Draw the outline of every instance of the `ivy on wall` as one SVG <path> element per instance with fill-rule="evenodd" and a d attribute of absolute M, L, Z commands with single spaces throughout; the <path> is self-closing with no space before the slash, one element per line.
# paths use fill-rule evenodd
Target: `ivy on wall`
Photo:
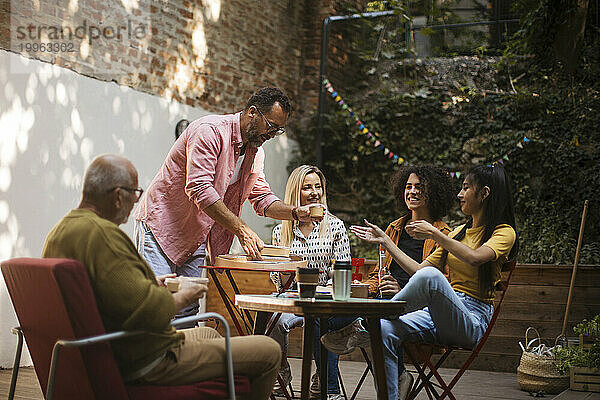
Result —
<path fill-rule="evenodd" d="M 383 141 L 403 150 L 403 156 L 412 164 L 425 163 L 443 166 L 449 171 L 467 171 L 472 165 L 494 161 L 513 148 L 524 135 L 532 139 L 529 145 L 512 152 L 505 166 L 512 177 L 521 246 L 520 261 L 536 263 L 572 263 L 583 203 L 588 198 L 591 202 L 580 263 L 600 264 L 600 234 L 598 230 L 600 215 L 594 203 L 600 198 L 600 131 L 600 104 L 598 88 L 580 86 L 536 91 L 523 90 L 518 93 L 485 94 L 474 91 L 455 93 L 449 90 L 433 91 L 423 98 L 409 94 L 402 96 L 380 96 L 363 103 L 360 112 L 372 131 L 377 132 Z M 398 216 L 389 182 L 390 175 L 400 167 L 382 156 L 381 152 L 367 144 L 345 111 L 331 107 L 326 117 L 323 148 L 324 160 L 323 170 L 328 180 L 328 194 L 331 210 L 349 224 L 360 223 L 365 217 L 384 227 Z M 299 136 L 300 150 L 294 163 L 313 162 L 315 130 L 310 129 Z M 462 217 L 456 208 L 448 218 L 453 225 L 459 223 Z M 367 256 L 375 255 L 369 246 L 357 246 Z M 460 182 L 457 178 L 455 187 L 458 193 Z M 461 102 L 451 100 L 460 95 Z"/>
<path fill-rule="evenodd" d="M 477 48 L 473 52 L 481 57 L 458 57 L 441 59 L 417 60 L 405 50 L 384 46 L 381 23 L 373 24 L 372 34 L 362 32 L 353 51 L 365 53 L 362 79 L 353 76 L 346 81 L 333 81 L 333 86 L 344 93 L 344 99 L 376 139 L 412 164 L 436 164 L 450 171 L 466 171 L 475 164 L 492 162 L 511 152 L 504 165 L 512 178 L 520 246 L 519 262 L 569 264 L 573 262 L 584 200 L 589 199 L 590 203 L 580 260 L 580 264 L 600 264 L 600 79 L 600 51 L 598 26 L 594 22 L 595 9 L 587 12 L 587 26 L 577 70 L 570 72 L 543 46 L 557 37 L 548 33 L 555 29 L 551 24 L 557 21 L 549 0 L 538 2 L 516 0 L 521 14 L 535 17 L 537 22 L 523 20 L 519 31 L 500 59 L 483 57 Z M 401 166 L 391 161 L 356 128 L 356 121 L 328 95 L 323 136 L 323 170 L 328 181 L 327 192 L 331 210 L 349 226 L 367 218 L 384 228 L 399 216 L 388 179 Z M 289 169 L 301 163 L 314 163 L 316 123 L 297 135 L 299 150 Z M 350 233 L 353 256 L 376 257 L 376 247 L 359 241 Z M 446 219 L 452 227 L 464 221 L 457 203 Z M 372 57 L 373 51 L 383 54 L 397 51 L 398 57 Z M 525 136 L 532 141 L 521 149 L 514 146 Z M 359 49 L 362 42 L 383 44 Z M 455 179 L 457 194 L 462 180 Z"/>

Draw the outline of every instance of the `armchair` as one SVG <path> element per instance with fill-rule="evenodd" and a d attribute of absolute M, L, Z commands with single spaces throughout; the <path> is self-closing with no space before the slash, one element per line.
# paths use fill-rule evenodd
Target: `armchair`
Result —
<path fill-rule="evenodd" d="M 165 399 L 235 399 L 235 394 L 248 394 L 250 389 L 248 377 L 233 375 L 233 366 L 229 341 L 229 328 L 223 317 L 215 313 L 207 313 L 173 321 L 172 325 L 211 318 L 222 320 L 226 333 L 227 365 L 227 379 L 222 378 L 188 385 L 170 386 L 142 386 L 125 384 L 118 369 L 110 346 L 107 341 L 144 333 L 139 331 L 131 332 L 122 331 L 106 333 L 103 326 L 86 270 L 79 261 L 64 259 L 19 258 L 3 262 L 1 267 L 20 325 L 12 331 L 19 336 L 8 400 L 13 398 L 17 380 L 23 337 L 27 340 L 36 373 L 46 399 Z"/>

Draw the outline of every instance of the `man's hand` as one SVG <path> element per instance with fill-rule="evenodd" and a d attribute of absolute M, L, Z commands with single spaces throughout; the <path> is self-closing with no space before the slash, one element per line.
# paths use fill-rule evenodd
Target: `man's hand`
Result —
<path fill-rule="evenodd" d="M 296 208 L 296 213 L 300 222 L 319 222 L 323 220 L 323 216 L 311 216 L 310 211 L 311 207 L 321 207 L 324 209 L 323 205 L 317 204 L 306 204 L 308 205 L 301 206 Z"/>
<path fill-rule="evenodd" d="M 156 276 L 156 280 L 159 286 L 163 287 L 167 287 L 166 286 L 165 282 L 166 278 L 175 278 L 177 274 L 173 273 L 169 273 L 171 274 L 160 275 L 162 276 Z"/>
<path fill-rule="evenodd" d="M 379 286 L 380 291 L 388 295 L 393 295 L 400 291 L 400 287 L 396 279 L 394 278 L 390 275 L 384 275 L 381 280 L 381 282 Z"/>
<path fill-rule="evenodd" d="M 242 224 L 237 236 L 242 247 L 247 255 L 253 260 L 262 260 L 261 251 L 264 247 L 264 243 L 256 233 L 246 225 Z"/>
<path fill-rule="evenodd" d="M 173 294 L 175 302 L 175 314 L 184 307 L 194 302 L 203 297 L 208 290 L 208 285 L 191 282 L 183 287 L 177 292 Z"/>
<path fill-rule="evenodd" d="M 260 252 L 264 246 L 263 242 L 256 233 L 251 230 L 240 218 L 232 213 L 225 205 L 221 199 L 215 202 L 215 203 L 204 209 L 204 212 L 216 222 L 237 236 L 244 251 L 253 259 L 261 259 Z M 281 201 L 275 201 L 273 204 L 281 203 Z"/>
<path fill-rule="evenodd" d="M 433 238 L 433 234 L 438 230 L 432 225 L 428 222 L 424 220 L 420 220 L 411 222 L 406 225 L 405 229 L 408 234 L 415 239 L 420 240 L 430 239 Z"/>

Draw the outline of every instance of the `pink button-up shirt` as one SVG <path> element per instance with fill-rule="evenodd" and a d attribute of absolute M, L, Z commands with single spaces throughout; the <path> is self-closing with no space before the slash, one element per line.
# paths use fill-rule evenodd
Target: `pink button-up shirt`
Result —
<path fill-rule="evenodd" d="M 240 113 L 225 115 L 211 115 L 203 117 L 192 122 L 172 147 L 161 168 L 142 197 L 134 212 L 134 218 L 145 222 L 152 232 L 159 245 L 171 261 L 181 266 L 207 238 L 213 228 L 208 245 L 211 260 L 228 251 L 233 239 L 233 234 L 218 225 L 213 229 L 215 222 L 203 210 L 221 199 L 232 212 L 239 216 L 244 201 L 248 198 L 257 214 L 263 216 L 266 209 L 275 201 L 279 200 L 272 192 L 264 176 L 264 150 L 247 147 L 245 157 L 253 158 L 252 164 L 246 163 L 246 171 L 241 171 L 239 181 L 229 187 L 242 146 L 242 139 L 240 129 Z"/>

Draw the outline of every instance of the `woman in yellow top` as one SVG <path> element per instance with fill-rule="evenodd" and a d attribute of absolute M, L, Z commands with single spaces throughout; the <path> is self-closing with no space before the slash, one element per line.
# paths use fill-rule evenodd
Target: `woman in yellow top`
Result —
<path fill-rule="evenodd" d="M 494 286 L 500 279 L 501 266 L 508 260 L 514 259 L 518 250 L 515 228 L 514 212 L 509 179 L 501 163 L 490 166 L 476 166 L 466 176 L 458 196 L 462 212 L 469 217 L 468 222 L 457 228 L 447 236 L 425 221 L 415 221 L 408 224 L 405 229 L 412 237 L 419 239 L 433 238 L 441 247 L 419 264 L 402 252 L 380 228 L 365 221 L 367 227 L 355 226 L 350 228 L 359 238 L 382 245 L 411 277 L 407 285 L 391 299 L 397 301 L 406 301 L 406 313 L 397 319 L 381 321 L 389 398 L 403 400 L 406 396 L 412 379 L 403 366 L 403 341 L 417 341 L 471 347 L 476 345 L 486 330 L 493 312 Z M 441 272 L 446 266 L 449 271 L 449 282 Z"/>

